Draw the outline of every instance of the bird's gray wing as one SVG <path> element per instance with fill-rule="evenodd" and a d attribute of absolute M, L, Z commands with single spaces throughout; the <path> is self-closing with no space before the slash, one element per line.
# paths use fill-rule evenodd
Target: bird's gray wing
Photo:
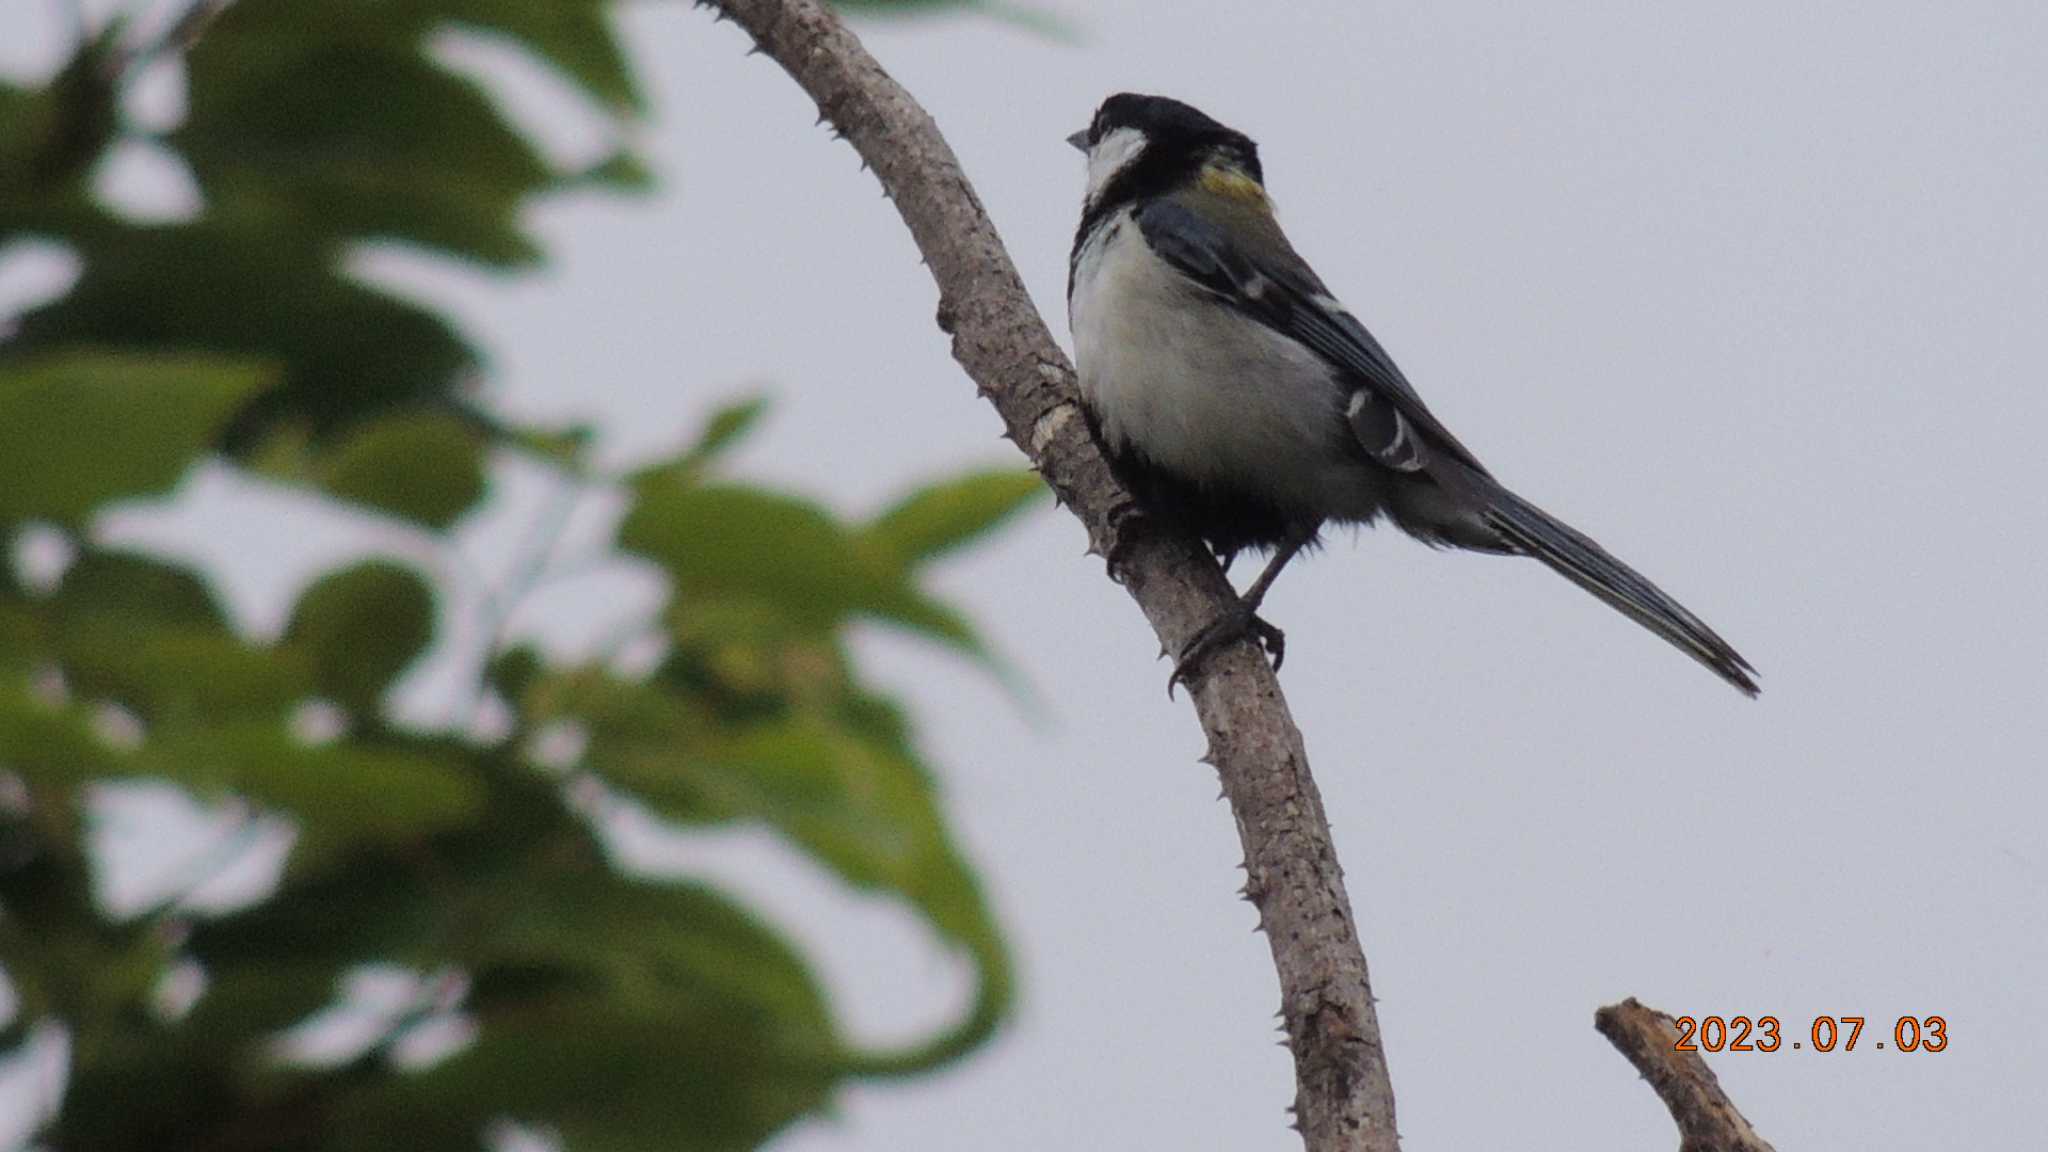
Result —
<path fill-rule="evenodd" d="M 1352 390 L 1345 413 L 1362 448 L 1382 465 L 1401 472 L 1422 472 L 1439 452 L 1486 476 L 1486 470 L 1429 410 L 1376 338 L 1332 297 L 1310 267 L 1295 253 L 1268 214 L 1227 208 L 1240 217 L 1232 223 L 1260 230 L 1266 253 L 1255 257 L 1233 241 L 1224 225 L 1181 200 L 1163 196 L 1135 212 L 1136 221 L 1150 246 L 1189 280 L 1218 300 L 1317 353 Z"/>

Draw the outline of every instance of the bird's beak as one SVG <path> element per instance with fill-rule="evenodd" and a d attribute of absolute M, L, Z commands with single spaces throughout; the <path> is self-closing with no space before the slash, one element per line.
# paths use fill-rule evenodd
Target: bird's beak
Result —
<path fill-rule="evenodd" d="M 1089 147 L 1088 140 L 1088 131 L 1084 129 L 1065 137 L 1066 142 L 1078 150 L 1086 153 Z"/>

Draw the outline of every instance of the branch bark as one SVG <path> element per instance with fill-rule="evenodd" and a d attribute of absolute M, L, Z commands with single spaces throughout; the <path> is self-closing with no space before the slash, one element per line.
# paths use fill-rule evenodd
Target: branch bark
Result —
<path fill-rule="evenodd" d="M 1595 1026 L 1645 1078 L 1669 1110 L 1681 1134 L 1680 1152 L 1774 1152 L 1722 1091 L 1717 1079 L 1697 1052 L 1675 1050 L 1679 1033 L 1672 1018 L 1631 999 L 1602 1008 L 1595 1015 Z"/>
<path fill-rule="evenodd" d="M 1073 368 L 1038 314 L 979 199 L 931 117 L 818 0 L 719 0 L 711 6 L 738 23 L 818 103 L 820 117 L 853 145 L 898 209 L 939 288 L 938 326 L 952 337 L 953 354 L 1001 416 L 1010 437 L 1087 529 L 1093 552 L 1116 558 L 1115 573 L 1171 653 L 1233 604 L 1236 596 L 1215 562 L 1197 542 L 1153 529 L 1115 475 L 1081 408 Z M 1270 665 L 1250 643 L 1239 643 L 1205 661 L 1189 689 L 1244 847 L 1247 897 L 1259 911 L 1279 977 L 1283 1018 L 1297 1072 L 1296 1121 L 1309 1152 L 1397 1152 L 1394 1101 L 1363 953 L 1327 822 L 1300 737 Z"/>

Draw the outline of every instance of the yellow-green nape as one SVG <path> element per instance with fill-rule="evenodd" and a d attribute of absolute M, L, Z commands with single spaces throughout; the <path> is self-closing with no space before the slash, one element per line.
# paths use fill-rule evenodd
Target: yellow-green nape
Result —
<path fill-rule="evenodd" d="M 1263 207 L 1270 207 L 1270 201 L 1260 182 L 1240 168 L 1221 161 L 1211 161 L 1202 168 L 1199 177 L 1200 186 L 1207 192 L 1233 200 Z"/>

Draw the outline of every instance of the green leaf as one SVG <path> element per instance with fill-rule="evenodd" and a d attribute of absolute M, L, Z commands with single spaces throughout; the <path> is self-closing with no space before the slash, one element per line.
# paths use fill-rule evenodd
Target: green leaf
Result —
<path fill-rule="evenodd" d="M 34 663 L 43 639 L 39 615 L 23 604 L 9 602 L 10 597 L 0 592 L 0 670 L 16 670 Z"/>
<path fill-rule="evenodd" d="M 914 569 L 982 538 L 1040 498 L 1046 490 L 1036 474 L 1024 470 L 1002 469 L 971 473 L 918 488 L 884 511 L 861 530 L 860 545 L 904 569 L 904 575 L 874 614 L 949 647 L 983 665 L 1026 709 L 1036 708 L 1034 695 L 1021 672 L 991 649 L 963 613 L 918 589 Z"/>
<path fill-rule="evenodd" d="M 515 427 L 498 429 L 500 435 L 522 448 L 547 460 L 575 469 L 580 467 L 597 435 L 596 428 L 588 423 L 559 428 Z"/>
<path fill-rule="evenodd" d="M 65 573 L 53 606 L 59 618 L 66 622 L 98 616 L 112 618 L 129 627 L 149 623 L 174 623 L 198 627 L 225 628 L 228 621 L 206 580 L 190 569 L 138 553 L 92 549 L 82 554 Z"/>
<path fill-rule="evenodd" d="M 291 213 L 295 229 L 342 237 L 396 237 L 496 266 L 517 266 L 537 260 L 538 250 L 521 229 L 517 213 L 524 198 L 549 186 L 556 176 L 533 147 L 506 122 L 479 87 L 434 65 L 419 49 L 420 32 L 379 25 L 380 15 L 360 5 L 359 26 L 347 27 L 348 17 L 305 12 L 311 6 L 341 14 L 351 7 L 257 0 L 234 5 L 216 20 L 189 56 L 189 113 L 168 141 L 186 158 L 208 197 Z"/>
<path fill-rule="evenodd" d="M 642 193 L 652 191 L 658 184 L 658 177 L 640 156 L 630 150 L 620 149 L 603 161 L 578 173 L 577 182 L 595 185 L 620 193 Z"/>
<path fill-rule="evenodd" d="M 698 439 L 682 456 L 691 468 L 701 468 L 714 461 L 748 434 L 766 413 L 769 402 L 767 396 L 755 395 L 725 404 L 712 413 Z"/>
<path fill-rule="evenodd" d="M 891 600 L 877 614 L 884 620 L 951 649 L 979 664 L 1015 697 L 1018 704 L 1028 709 L 1036 707 L 1032 690 L 1021 671 L 992 649 L 964 613 L 950 605 L 912 589 Z"/>
<path fill-rule="evenodd" d="M 167 718 L 265 716 L 279 717 L 311 691 L 311 681 L 305 661 L 294 651 L 256 648 L 223 631 L 184 625 L 155 625 L 131 629 L 110 618 L 98 617 L 66 626 L 57 649 L 74 689 L 86 695 L 111 699 L 133 708 L 145 721 L 156 722 Z"/>
<path fill-rule="evenodd" d="M 332 1002 L 345 968 L 326 956 L 309 957 L 280 948 L 243 963 L 207 965 L 208 989 L 179 1030 L 190 1043 L 203 1045 L 232 1067 L 255 1055 L 245 1049 L 301 1021 Z"/>
<path fill-rule="evenodd" d="M 381 746 L 353 740 L 312 747 L 297 741 L 281 724 L 252 722 L 165 733 L 147 749 L 158 764 L 175 769 L 179 781 L 229 791 L 299 818 L 301 830 L 294 867 L 318 866 L 344 849 L 364 844 L 414 843 L 435 832 L 467 824 L 481 809 L 484 794 L 475 773 L 455 755 L 417 746 Z"/>
<path fill-rule="evenodd" d="M 369 723 L 375 720 L 381 698 L 394 680 L 429 647 L 434 635 L 435 608 L 433 590 L 409 568 L 387 561 L 373 560 L 322 577 L 301 597 L 286 631 L 286 643 L 303 650 L 311 661 L 315 688 Z"/>
<path fill-rule="evenodd" d="M 922 16 L 954 12 L 984 16 L 1060 42 L 1077 43 L 1082 38 L 1074 25 L 1054 12 L 1034 5 L 996 0 L 834 0 L 834 5 L 857 14 L 884 16 Z"/>
<path fill-rule="evenodd" d="M 425 49 L 431 35 L 451 25 L 509 38 L 619 115 L 637 114 L 642 103 L 626 58 L 599 0 L 385 0 L 375 3 L 309 5 L 295 0 L 243 0 L 214 20 L 189 57 L 189 114 L 169 141 L 184 153 L 209 198 L 257 202 L 293 213 L 296 227 L 349 237 L 388 236 L 504 268 L 533 262 L 539 251 L 522 230 L 519 212 L 526 198 L 593 175 L 558 173 L 504 117 L 482 87 L 435 64 Z M 623 160 L 595 176 L 618 186 L 644 174 Z"/>
<path fill-rule="evenodd" d="M 20 203 L 40 198 L 39 180 L 33 175 L 37 170 L 50 109 L 54 102 L 46 91 L 28 89 L 0 82 L 0 205 L 13 210 Z M 7 229 L 0 227 L 0 236 L 5 236 Z"/>
<path fill-rule="evenodd" d="M 797 498 L 750 487 L 690 484 L 677 479 L 672 466 L 637 477 L 639 499 L 620 526 L 620 545 L 662 563 L 674 580 L 676 597 L 668 616 L 678 640 L 699 639 L 707 611 L 728 620 L 745 620 L 748 602 L 771 608 L 801 638 L 826 636 L 852 616 L 864 615 L 905 628 L 980 661 L 1014 692 L 1029 695 L 1019 675 L 993 654 L 961 613 L 921 591 L 909 554 L 936 555 L 989 528 L 1040 490 L 1037 482 L 1013 473 L 991 473 L 915 493 L 864 531 L 849 531 L 819 506 Z"/>
<path fill-rule="evenodd" d="M 703 471 L 748 434 L 766 412 L 769 399 L 758 395 L 740 399 L 723 405 L 712 413 L 695 443 L 672 458 L 636 471 L 629 478 L 634 488 L 643 494 L 657 492 L 666 488 L 684 487 L 697 483 Z"/>
<path fill-rule="evenodd" d="M 529 644 L 522 643 L 491 655 L 484 672 L 484 677 L 516 710 L 519 702 L 545 665 L 539 649 Z"/>
<path fill-rule="evenodd" d="M 486 1019 L 477 1043 L 425 1073 L 365 1080 L 339 1100 L 319 1147 L 344 1152 L 370 1147 L 401 1152 L 473 1147 L 477 1132 L 493 1118 L 508 1117 L 553 1130 L 576 1152 L 747 1152 L 796 1119 L 823 1107 L 844 1068 L 827 1053 L 803 1050 L 758 1029 L 759 1019 L 716 1002 L 675 1004 L 660 1012 L 592 997 L 563 998 L 499 1019 Z"/>
<path fill-rule="evenodd" d="M 722 1002 L 755 1015 L 760 1022 L 818 1049 L 832 1049 L 834 1029 L 821 992 L 794 948 L 719 893 L 700 885 L 629 878 L 608 872 L 582 873 L 557 870 L 523 878 L 510 893 L 498 893 L 482 927 L 459 948 L 459 961 L 479 975 L 495 971 L 584 970 L 592 975 L 585 987 L 659 1011 L 674 1001 Z M 520 996 L 477 1001 L 479 1009 L 517 1006 Z"/>
<path fill-rule="evenodd" d="M 361 1074 L 330 1086 L 336 1106 L 320 1126 L 337 1148 L 465 1148 L 488 1119 L 508 1115 L 558 1129 L 580 1149 L 743 1148 L 822 1102 L 822 1092 L 841 1076 L 846 1058 L 816 981 L 790 945 L 722 895 L 699 885 L 630 880 L 559 844 L 488 820 L 474 835 L 519 837 L 531 849 L 502 868 L 450 867 L 471 857 L 445 851 L 360 855 L 330 872 L 291 882 L 269 904 L 194 927 L 190 949 L 220 980 L 190 1022 L 194 1043 L 214 1043 L 217 1026 L 239 1036 L 301 1016 L 322 985 L 352 965 L 380 959 L 422 968 L 454 965 L 470 975 L 471 993 L 463 1007 L 482 1027 L 475 1046 L 417 1074 Z M 281 996 L 260 978 L 278 971 L 290 986 Z"/>
<path fill-rule="evenodd" d="M 449 19 L 501 32 L 517 39 L 618 115 L 638 115 L 646 109 L 621 42 L 610 25 L 611 0 L 427 0 L 427 7 L 445 13 Z"/>
<path fill-rule="evenodd" d="M 758 821 L 778 828 L 857 886 L 907 889 L 921 868 L 953 866 L 936 846 L 938 819 L 927 792 L 929 780 L 919 766 L 901 751 L 812 717 L 798 716 L 734 728 L 711 724 L 653 684 L 631 684 L 588 672 L 556 677 L 534 697 L 540 713 L 581 719 L 589 734 L 588 765 L 611 783 L 649 802 L 661 812 L 689 822 Z"/>
<path fill-rule="evenodd" d="M 75 562 L 51 601 L 50 653 L 61 664 L 73 689 L 82 696 L 118 700 L 152 723 L 172 717 L 278 716 L 312 690 L 308 669 L 299 652 L 255 647 L 233 634 L 206 584 L 193 572 L 145 556 L 92 550 Z"/>
<path fill-rule="evenodd" d="M 661 563 L 673 577 L 678 597 L 755 598 L 771 604 L 802 625 L 819 631 L 832 629 L 850 613 L 878 605 L 898 580 L 886 565 L 857 546 L 855 539 L 816 504 L 748 487 L 647 483 L 619 529 L 620 546 Z"/>
<path fill-rule="evenodd" d="M 203 348 L 260 360 L 276 367 L 275 385 L 238 413 L 226 439 L 229 451 L 243 451 L 283 424 L 299 425 L 316 444 L 393 407 L 456 404 L 458 389 L 476 368 L 476 356 L 444 319 L 420 307 L 344 278 L 337 270 L 342 251 L 330 240 L 287 214 L 247 204 L 219 206 L 192 224 L 141 228 L 98 216 L 64 235 L 86 265 L 71 293 L 22 317 L 13 344 L 22 349 L 52 349 L 84 344 L 133 349 Z M 119 429 L 146 429 L 132 414 Z"/>
<path fill-rule="evenodd" d="M 268 41 L 279 54 L 314 51 L 332 44 L 420 47 L 426 36 L 452 25 L 510 37 L 618 114 L 631 113 L 642 105 L 629 61 L 610 23 L 613 0 L 357 0 L 351 3 L 310 3 L 305 0 L 241 0 L 209 26 L 201 49 L 216 36 L 253 42 Z"/>
<path fill-rule="evenodd" d="M 82 43 L 45 89 L 26 90 L 0 84 L 0 204 L 61 196 L 78 188 L 119 131 L 118 90 L 110 64 L 118 50 L 122 21 L 110 21 L 99 33 Z"/>
<path fill-rule="evenodd" d="M 1010 990 L 1007 954 L 972 873 L 950 842 L 932 793 L 931 780 L 902 738 L 900 722 L 870 702 L 844 725 L 820 714 L 801 713 L 738 727 L 715 724 L 652 684 L 629 684 L 584 671 L 555 677 L 528 696 L 537 724 L 558 717 L 580 719 L 591 739 L 585 762 L 590 769 L 662 814 L 687 824 L 758 822 L 777 829 L 854 886 L 897 894 L 973 957 L 980 973 L 980 992 L 969 1016 L 927 1043 L 907 1050 L 863 1056 L 864 1066 L 893 1073 L 921 1068 L 958 1054 L 987 1035 L 1006 1011 Z"/>
<path fill-rule="evenodd" d="M 485 487 L 482 438 L 471 426 L 451 415 L 419 412 L 385 418 L 358 430 L 337 445 L 325 463 L 327 489 L 337 496 L 406 517 L 434 528 L 447 528 L 482 497 Z"/>
<path fill-rule="evenodd" d="M 461 885 L 488 886 L 500 879 L 497 873 L 472 871 L 453 875 L 428 854 L 412 852 L 357 852 L 325 869 L 300 871 L 287 876 L 274 898 L 222 918 L 200 920 L 193 925 L 189 949 L 210 970 L 223 973 L 272 963 L 307 964 L 325 968 L 331 985 L 347 967 L 379 960 L 427 968 L 447 960 L 441 940 L 448 927 L 445 907 L 438 900 L 437 880 Z"/>
<path fill-rule="evenodd" d="M 370 1084 L 340 1109 L 334 1134 L 345 1147 L 446 1147 L 495 1116 L 513 1116 L 555 1129 L 576 1149 L 744 1149 L 819 1105 L 844 1068 L 844 1055 L 818 985 L 790 946 L 726 898 L 704 886 L 629 881 L 612 874 L 554 872 L 508 879 L 488 908 L 472 908 L 456 958 L 476 980 L 469 1007 L 482 1025 L 476 1045 L 422 1074 Z"/>
<path fill-rule="evenodd" d="M 49 702 L 38 697 L 27 675 L 0 671 L 0 769 L 16 772 L 35 790 L 65 790 L 93 777 L 122 775 L 138 768 L 135 755 L 110 747 L 97 735 L 88 709 L 74 704 Z"/>
<path fill-rule="evenodd" d="M 912 492 L 874 519 L 863 532 L 869 542 L 902 558 L 905 563 L 914 564 L 938 557 L 979 539 L 1046 493 L 1043 484 L 1036 474 L 1026 470 L 1004 469 L 979 472 L 932 484 Z"/>
<path fill-rule="evenodd" d="M 271 379 L 269 372 L 246 361 L 197 355 L 165 356 L 78 351 L 0 367 L 0 523 L 41 518 L 76 527 L 101 505 L 117 499 L 159 493 L 173 486 L 192 462 L 215 445 L 230 414 Z"/>

